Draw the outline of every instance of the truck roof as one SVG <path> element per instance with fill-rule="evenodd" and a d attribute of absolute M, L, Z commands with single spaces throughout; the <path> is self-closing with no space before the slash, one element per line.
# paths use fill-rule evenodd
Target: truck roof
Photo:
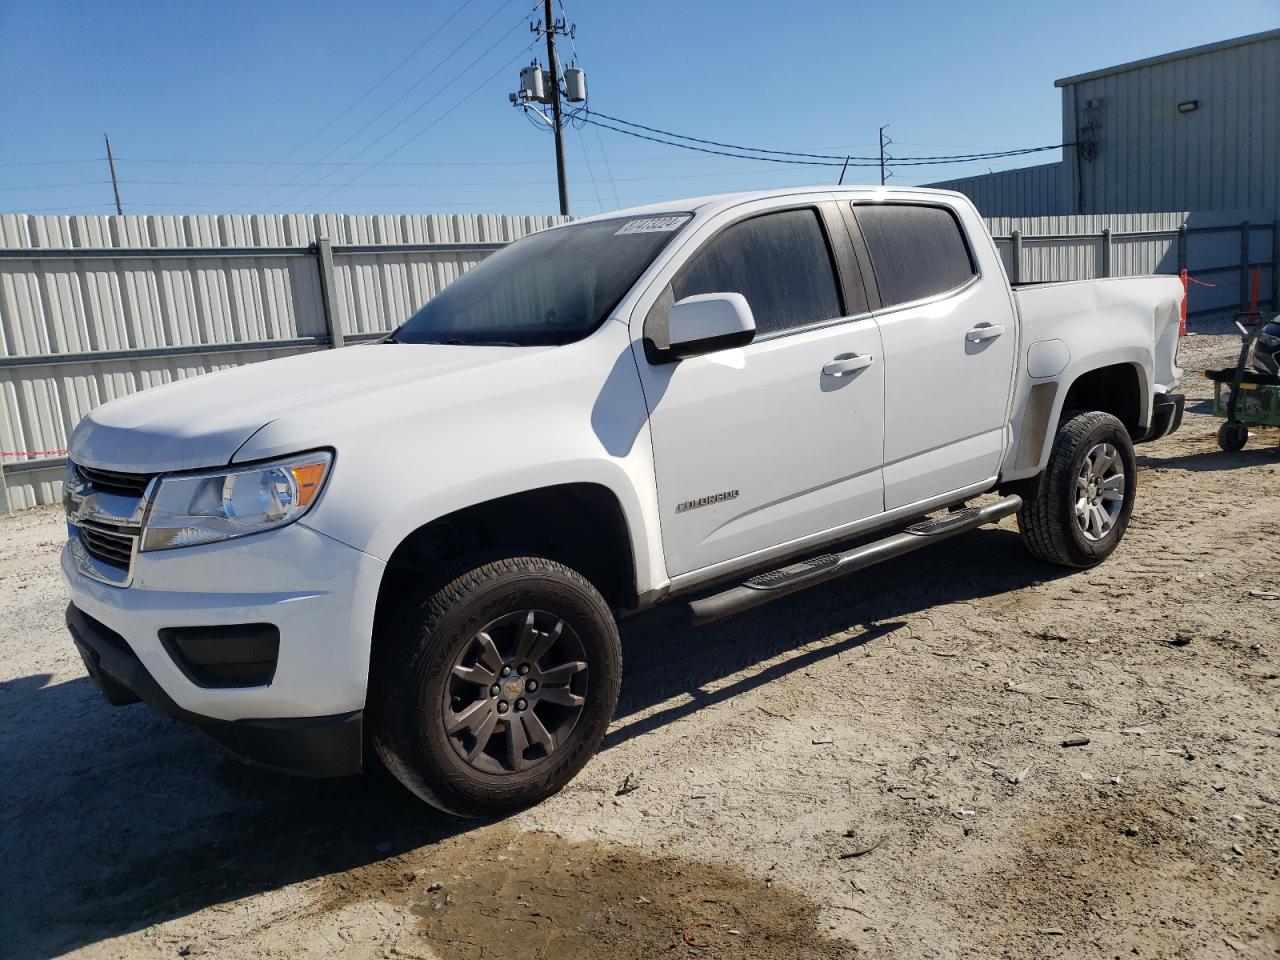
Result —
<path fill-rule="evenodd" d="M 964 196 L 953 191 L 919 187 L 891 187 L 879 185 L 832 185 L 816 184 L 809 185 L 707 195 L 673 200 L 610 211 L 574 220 L 575 223 L 623 217 L 663 215 L 684 212 L 695 212 L 706 215 L 749 201 L 783 198 L 797 194 L 811 194 L 815 192 L 828 192 L 842 195 L 879 197 L 929 195 L 957 198 Z"/>

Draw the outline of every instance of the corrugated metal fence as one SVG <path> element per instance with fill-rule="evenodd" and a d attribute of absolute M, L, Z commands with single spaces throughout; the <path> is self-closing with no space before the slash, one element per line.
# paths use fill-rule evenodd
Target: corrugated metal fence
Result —
<path fill-rule="evenodd" d="M 158 216 L 1 216 L 0 221 L 0 511 L 57 500 L 66 441 L 78 420 L 99 403 L 155 385 L 243 363 L 375 338 L 395 326 L 443 287 L 506 242 L 564 220 L 549 216 L 449 215 L 381 216 L 298 215 Z"/>
<path fill-rule="evenodd" d="M 561 222 L 558 217 L 269 215 L 265 216 L 71 217 L 0 215 L 0 512 L 57 500 L 67 437 L 81 417 L 102 402 L 159 384 L 257 360 L 377 338 L 494 249 L 527 233 Z M 1263 266 L 1261 300 L 1276 304 L 1280 231 L 1259 215 L 1239 214 L 1146 214 L 988 220 L 1011 276 L 1027 282 L 1176 271 L 1181 266 L 1216 287 L 1193 287 L 1193 314 L 1231 313 L 1247 299 L 1248 263 Z"/>

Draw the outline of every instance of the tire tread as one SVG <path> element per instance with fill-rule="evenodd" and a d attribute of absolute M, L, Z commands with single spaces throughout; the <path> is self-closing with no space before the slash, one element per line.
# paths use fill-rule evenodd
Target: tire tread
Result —
<path fill-rule="evenodd" d="M 485 816 L 479 805 L 449 789 L 438 777 L 428 777 L 403 755 L 407 746 L 402 739 L 412 727 L 417 707 L 414 684 L 404 682 L 406 676 L 417 676 L 423 659 L 430 655 L 432 645 L 423 638 L 430 638 L 442 619 L 484 587 L 513 578 L 545 576 L 567 582 L 612 622 L 612 613 L 603 597 L 591 582 L 576 571 L 556 561 L 536 556 L 505 556 L 483 562 L 453 578 L 417 604 L 408 604 L 386 631 L 389 641 L 371 666 L 369 699 L 372 718 L 371 731 L 374 748 L 387 769 L 404 785 L 430 805 L 446 813 L 462 817 Z M 615 698 L 620 674 L 603 694 Z M 574 773 L 590 756 L 569 762 Z M 618 643 L 615 625 L 611 641 Z"/>
<path fill-rule="evenodd" d="M 1066 411 L 1062 416 L 1049 459 L 1039 485 L 1036 495 L 1025 500 L 1017 515 L 1019 529 L 1025 546 L 1032 555 L 1045 562 L 1078 568 L 1092 565 L 1098 561 L 1082 563 L 1074 549 L 1070 533 L 1059 517 L 1062 500 L 1071 491 L 1063 489 L 1076 481 L 1070 468 L 1077 452 L 1088 436 L 1102 426 L 1113 426 L 1125 432 L 1122 422 L 1112 415 L 1101 411 Z M 1130 477 L 1129 482 L 1136 482 L 1136 477 Z"/>

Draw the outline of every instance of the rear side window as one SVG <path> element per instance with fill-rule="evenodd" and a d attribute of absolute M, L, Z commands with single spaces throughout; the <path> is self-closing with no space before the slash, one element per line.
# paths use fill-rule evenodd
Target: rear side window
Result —
<path fill-rule="evenodd" d="M 699 293 L 740 292 L 751 307 L 759 336 L 843 316 L 842 306 L 830 251 L 815 209 L 799 209 L 763 215 L 734 224 L 713 238 L 686 266 L 672 283 L 672 297 L 677 301 Z"/>
<path fill-rule="evenodd" d="M 941 207 L 899 204 L 854 205 L 855 213 L 871 259 L 883 306 L 888 307 L 937 295 L 957 288 L 976 273 L 962 230 L 951 211 Z"/>

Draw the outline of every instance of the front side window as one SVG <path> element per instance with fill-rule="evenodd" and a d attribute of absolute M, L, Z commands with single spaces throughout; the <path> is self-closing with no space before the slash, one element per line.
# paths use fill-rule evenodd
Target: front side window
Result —
<path fill-rule="evenodd" d="M 869 253 L 884 308 L 945 293 L 968 281 L 976 273 L 960 226 L 952 212 L 944 207 L 887 203 L 883 204 L 854 204 L 854 211 Z"/>
<path fill-rule="evenodd" d="M 691 214 L 678 213 L 669 215 L 612 219 L 573 224 L 529 235 L 492 254 L 439 293 L 391 335 L 394 342 L 518 346 L 555 345 L 578 341 L 599 327 L 667 243 L 691 220 Z"/>
<path fill-rule="evenodd" d="M 843 312 L 831 254 L 815 209 L 798 209 L 758 216 L 727 227 L 696 254 L 671 284 L 671 297 L 675 301 L 697 294 L 733 292 L 742 294 L 750 305 L 759 335 L 774 333 L 842 316 Z"/>

